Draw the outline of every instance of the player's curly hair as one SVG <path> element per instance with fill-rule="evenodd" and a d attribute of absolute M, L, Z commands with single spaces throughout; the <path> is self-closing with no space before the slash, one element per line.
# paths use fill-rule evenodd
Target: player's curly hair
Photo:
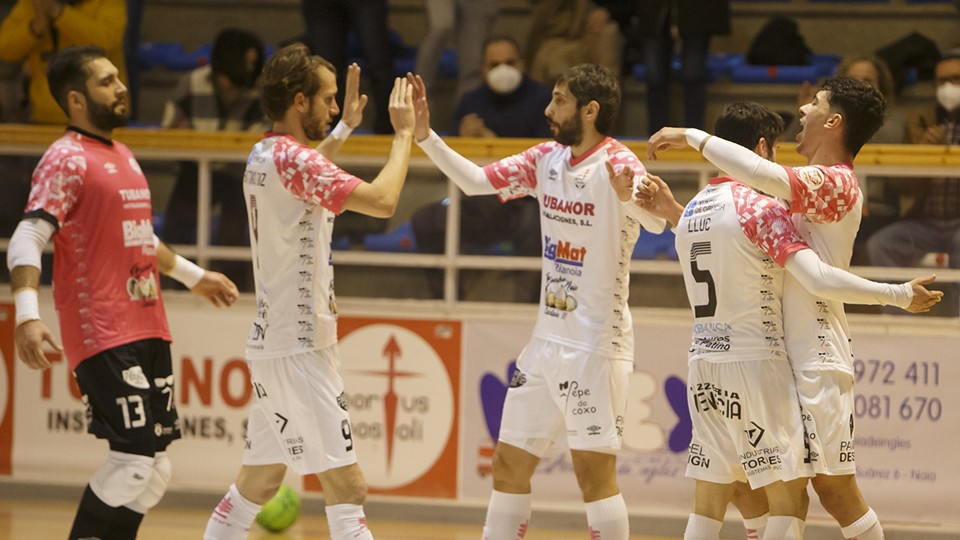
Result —
<path fill-rule="evenodd" d="M 266 115 L 273 121 L 281 120 L 297 94 L 302 92 L 306 98 L 312 98 L 321 88 L 321 78 L 317 67 L 323 67 L 335 74 L 336 70 L 330 62 L 320 56 L 312 55 L 306 45 L 296 42 L 281 49 L 264 66 L 261 76 L 261 106 Z"/>
<path fill-rule="evenodd" d="M 716 120 L 714 130 L 714 134 L 719 137 L 738 144 L 751 150 L 755 149 L 761 138 L 765 139 L 771 148 L 782 134 L 784 129 L 784 122 L 781 116 L 756 102 L 737 102 L 728 106 Z"/>
<path fill-rule="evenodd" d="M 880 91 L 869 84 L 850 77 L 831 77 L 824 82 L 821 89 L 828 91 L 828 102 L 831 109 L 840 113 L 844 120 L 846 128 L 844 132 L 844 143 L 849 151 L 855 157 L 862 147 L 880 128 L 884 121 L 886 102 Z"/>
<path fill-rule="evenodd" d="M 618 77 L 607 67 L 597 64 L 581 64 L 566 69 L 557 77 L 556 84 L 565 84 L 577 101 L 577 108 L 580 109 L 591 101 L 596 101 L 600 107 L 595 125 L 595 129 L 601 134 L 606 135 L 610 134 L 619 110 L 621 99 L 621 92 Z"/>

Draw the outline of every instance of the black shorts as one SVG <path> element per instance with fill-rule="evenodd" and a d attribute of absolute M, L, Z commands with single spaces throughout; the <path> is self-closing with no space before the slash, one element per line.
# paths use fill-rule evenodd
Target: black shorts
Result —
<path fill-rule="evenodd" d="M 169 343 L 161 339 L 147 339 L 119 346 L 99 353 L 82 361 L 74 371 L 86 410 L 88 432 L 109 442 L 112 450 L 151 456 L 158 451 L 164 450 L 170 442 L 181 437 L 180 425 L 174 399 L 174 381 Z"/>

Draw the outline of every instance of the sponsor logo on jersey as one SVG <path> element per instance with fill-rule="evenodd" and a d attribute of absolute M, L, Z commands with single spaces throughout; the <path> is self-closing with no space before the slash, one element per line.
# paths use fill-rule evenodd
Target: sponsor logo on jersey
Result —
<path fill-rule="evenodd" d="M 817 190 L 821 188 L 826 181 L 826 176 L 824 172 L 817 167 L 803 167 L 795 169 L 798 179 L 812 190 Z"/>
<path fill-rule="evenodd" d="M 548 273 L 545 280 L 546 284 L 545 305 L 546 307 L 545 314 L 557 317 L 565 318 L 567 313 L 573 311 L 578 308 L 579 303 L 577 299 L 572 293 L 579 289 L 575 284 L 568 279 L 562 276 L 554 277 Z"/>
<path fill-rule="evenodd" d="M 771 470 L 779 470 L 783 468 L 781 453 L 778 446 L 759 448 L 740 454 L 741 464 L 748 476 Z"/>
<path fill-rule="evenodd" d="M 105 170 L 108 174 L 117 174 L 118 170 L 117 166 L 115 163 L 111 162 L 105 162 L 103 166 Z"/>
<path fill-rule="evenodd" d="M 149 381 L 143 371 L 141 366 L 133 366 L 121 372 L 123 380 L 129 385 L 139 389 L 150 389 Z"/>
<path fill-rule="evenodd" d="M 149 188 L 134 188 L 130 189 L 121 189 L 117 191 L 124 202 L 141 201 L 149 201 L 151 198 L 151 194 Z"/>
<path fill-rule="evenodd" d="M 544 195 L 542 205 L 544 209 L 580 216 L 594 216 L 596 207 L 594 203 L 577 201 L 569 201 L 550 195 Z"/>
<path fill-rule="evenodd" d="M 689 388 L 692 395 L 695 406 L 696 412 L 703 413 L 711 411 L 715 411 L 725 418 L 734 419 L 738 419 L 742 418 L 742 403 L 738 392 L 724 390 L 717 387 L 711 383 L 706 382 L 702 383 L 697 383 Z"/>
<path fill-rule="evenodd" d="M 131 169 L 138 175 L 143 175 L 142 170 L 137 161 L 132 157 L 128 158 L 128 163 Z"/>
<path fill-rule="evenodd" d="M 688 464 L 697 467 L 708 469 L 710 465 L 710 458 L 706 455 L 703 447 L 699 444 L 695 443 L 691 443 L 689 447 L 688 458 Z"/>
<path fill-rule="evenodd" d="M 553 241 L 550 236 L 544 235 L 544 242 L 545 246 L 544 253 L 544 257 L 558 264 L 582 267 L 586 256 L 587 248 L 582 246 L 576 246 L 568 242 L 561 240 Z"/>
<path fill-rule="evenodd" d="M 526 383 L 526 376 L 518 369 L 514 369 L 513 375 L 509 384 L 509 388 L 518 388 L 522 386 Z"/>
<path fill-rule="evenodd" d="M 125 247 L 129 247 L 153 245 L 153 227 L 150 219 L 146 218 L 137 220 L 123 220 L 121 223 Z"/>

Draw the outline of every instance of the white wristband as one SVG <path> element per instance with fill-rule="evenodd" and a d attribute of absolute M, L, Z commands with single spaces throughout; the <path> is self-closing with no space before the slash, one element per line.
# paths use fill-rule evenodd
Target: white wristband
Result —
<path fill-rule="evenodd" d="M 29 321 L 40 319 L 39 311 L 38 292 L 37 290 L 29 287 L 25 287 L 18 290 L 14 293 L 15 306 L 16 310 L 16 326 Z"/>
<path fill-rule="evenodd" d="M 333 129 L 330 133 L 330 137 L 331 136 L 338 139 L 338 140 L 345 141 L 349 136 L 352 133 L 353 129 L 341 120 Z"/>
<path fill-rule="evenodd" d="M 179 255 L 176 255 L 175 263 L 169 274 L 169 276 L 175 279 L 190 289 L 196 286 L 204 276 L 204 269 Z"/>

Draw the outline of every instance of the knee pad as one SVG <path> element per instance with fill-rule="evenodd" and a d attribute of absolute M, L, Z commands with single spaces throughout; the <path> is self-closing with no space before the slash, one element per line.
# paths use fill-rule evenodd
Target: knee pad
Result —
<path fill-rule="evenodd" d="M 146 488 L 153 474 L 155 461 L 153 457 L 110 451 L 107 462 L 99 468 L 90 481 L 90 486 L 95 495 L 108 505 L 112 507 L 123 506 L 136 500 Z"/>
<path fill-rule="evenodd" d="M 167 456 L 166 452 L 158 452 L 156 455 L 152 473 L 145 488 L 136 500 L 135 505 L 130 505 L 134 510 L 143 513 L 157 505 L 162 498 L 166 490 L 172 475 L 172 465 L 170 460 Z"/>

